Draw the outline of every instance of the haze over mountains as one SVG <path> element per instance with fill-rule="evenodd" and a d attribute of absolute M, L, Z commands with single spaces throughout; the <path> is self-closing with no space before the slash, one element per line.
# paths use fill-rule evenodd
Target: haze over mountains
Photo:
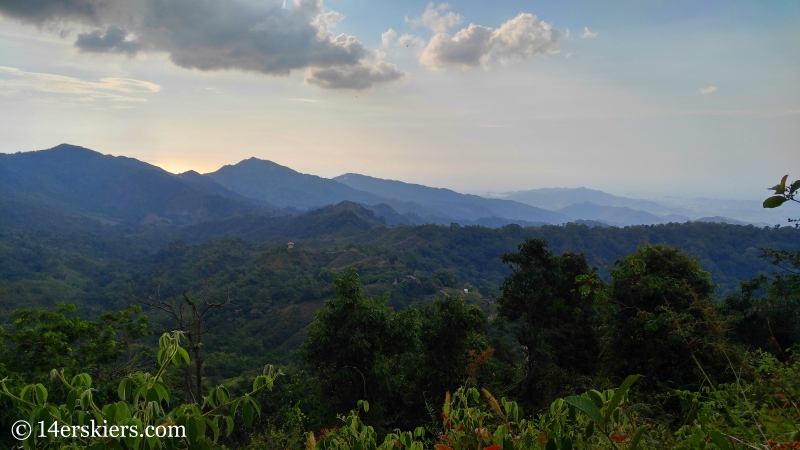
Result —
<path fill-rule="evenodd" d="M 744 223 L 727 217 L 702 217 L 713 215 L 659 204 L 655 202 L 621 197 L 590 189 L 543 189 L 510 193 L 500 198 L 486 198 L 443 189 L 349 173 L 330 179 L 301 173 L 273 162 L 251 158 L 207 174 L 191 171 L 176 175 L 136 159 L 106 155 L 80 147 L 63 144 L 48 150 L 0 155 L 0 206 L 6 212 L 0 220 L 0 226 L 25 228 L 48 216 L 51 222 L 120 224 L 183 225 L 238 216 L 259 215 L 287 215 L 347 201 L 364 205 L 389 225 L 457 222 L 463 225 L 475 224 L 496 227 L 512 223 L 523 225 L 561 224 L 573 221 L 588 221 L 593 224 L 621 226 L 702 220 Z"/>

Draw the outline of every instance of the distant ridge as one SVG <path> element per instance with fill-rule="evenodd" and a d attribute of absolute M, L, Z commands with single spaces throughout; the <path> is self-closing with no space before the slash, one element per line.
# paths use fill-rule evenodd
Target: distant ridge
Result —
<path fill-rule="evenodd" d="M 602 191 L 581 187 L 577 188 L 546 188 L 514 192 L 503 194 L 501 198 L 518 201 L 522 203 L 547 209 L 558 210 L 579 203 L 588 202 L 603 206 L 624 207 L 647 212 L 656 215 L 662 215 L 672 213 L 671 209 L 652 201 L 622 197 L 606 193 Z"/>
<path fill-rule="evenodd" d="M 539 208 L 509 200 L 489 199 L 475 195 L 463 194 L 447 189 L 435 188 L 392 180 L 388 180 L 351 173 L 332 178 L 337 181 L 359 190 L 369 192 L 391 200 L 416 203 L 427 209 L 438 211 L 443 215 L 473 221 L 481 219 L 499 218 L 506 219 L 510 223 L 516 220 L 541 223 L 558 224 L 568 222 L 570 218 L 560 213 Z M 400 212 L 406 211 L 394 207 Z"/>
<path fill-rule="evenodd" d="M 270 161 L 254 158 L 250 158 L 233 165 L 227 165 L 214 172 L 205 175 L 226 188 L 248 198 L 261 202 L 265 202 L 282 207 L 291 207 L 306 209 L 337 203 L 346 200 L 359 203 L 370 204 L 382 203 L 384 199 L 366 192 L 362 192 L 332 180 L 313 175 L 302 174 L 289 168 Z"/>
<path fill-rule="evenodd" d="M 43 211 L 68 210 L 76 216 L 92 217 L 104 223 L 150 224 L 185 224 L 235 215 L 269 211 L 252 203 L 229 197 L 223 193 L 201 188 L 157 167 L 132 158 L 105 155 L 79 146 L 61 144 L 51 149 L 13 154 L 0 154 L 0 183 L 6 192 L 15 193 L 20 221 L 25 222 L 24 211 Z"/>

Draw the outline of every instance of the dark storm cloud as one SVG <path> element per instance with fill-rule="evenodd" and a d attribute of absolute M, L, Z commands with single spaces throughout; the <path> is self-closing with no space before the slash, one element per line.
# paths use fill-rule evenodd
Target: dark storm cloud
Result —
<path fill-rule="evenodd" d="M 168 52 L 173 62 L 179 66 L 204 70 L 237 69 L 285 76 L 294 69 L 356 64 L 366 53 L 361 43 L 352 37 L 343 35 L 335 37 L 325 29 L 323 33 L 310 22 L 320 13 L 316 6 L 302 3 L 288 9 L 283 8 L 281 2 L 261 2 L 234 0 L 150 0 L 142 24 L 141 40 L 156 49 Z"/>
<path fill-rule="evenodd" d="M 84 34 L 79 34 L 74 45 L 84 52 L 126 53 L 124 54 L 134 55 L 138 52 L 141 46 L 138 42 L 126 40 L 127 32 L 116 26 L 111 26 L 104 33 L 99 30 Z"/>
<path fill-rule="evenodd" d="M 369 64 L 350 66 L 341 66 L 310 70 L 305 79 L 307 83 L 330 89 L 346 89 L 361 90 L 370 88 L 376 83 L 381 83 L 395 81 L 404 78 L 407 74 L 399 69 L 393 64 L 380 61 L 374 64 Z"/>
<path fill-rule="evenodd" d="M 39 24 L 54 20 L 71 20 L 95 22 L 97 18 L 98 7 L 102 0 L 0 0 L 0 14 L 28 23 Z"/>
<path fill-rule="evenodd" d="M 288 75 L 292 70 L 307 69 L 314 73 L 328 69 L 333 71 L 327 77 L 311 83 L 322 87 L 362 89 L 378 82 L 395 80 L 405 75 L 392 65 L 367 62 L 370 54 L 355 37 L 343 34 L 335 35 L 330 30 L 344 16 L 332 11 L 325 12 L 320 0 L 296 0 L 285 8 L 283 0 L 0 0 L 0 14 L 16 18 L 24 22 L 40 24 L 47 22 L 75 22 L 97 26 L 94 31 L 78 35 L 75 45 L 83 52 L 122 53 L 132 56 L 139 52 L 166 52 L 173 63 L 182 67 L 203 70 L 237 70 L 258 72 L 271 75 Z M 16 3 L 28 4 L 24 8 Z"/>

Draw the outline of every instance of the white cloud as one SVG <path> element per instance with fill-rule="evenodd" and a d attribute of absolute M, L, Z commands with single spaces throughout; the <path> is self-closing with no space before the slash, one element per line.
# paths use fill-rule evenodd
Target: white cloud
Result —
<path fill-rule="evenodd" d="M 704 87 L 699 89 L 698 92 L 703 95 L 709 95 L 714 93 L 718 91 L 718 88 L 715 86 L 707 86 L 709 87 Z"/>
<path fill-rule="evenodd" d="M 383 33 L 382 32 L 381 39 L 381 45 L 385 47 L 389 45 L 397 36 L 397 34 L 394 30 L 390 28 L 390 29 Z"/>
<path fill-rule="evenodd" d="M 477 66 L 488 67 L 491 63 L 525 59 L 538 55 L 556 54 L 560 52 L 558 41 L 563 34 L 546 22 L 540 21 L 534 14 L 521 13 L 514 18 L 506 22 L 496 29 L 473 24 L 459 31 L 452 37 L 443 33 L 434 35 L 419 57 L 421 63 L 437 69 L 456 67 L 464 69 Z"/>
<path fill-rule="evenodd" d="M 587 28 L 589 27 L 584 27 L 584 29 L 580 36 L 581 38 L 586 39 L 590 39 L 594 38 L 598 36 L 599 32 L 592 32 Z"/>
<path fill-rule="evenodd" d="M 459 14 L 451 12 L 446 12 L 449 8 L 449 4 L 443 3 L 436 5 L 429 3 L 422 15 L 413 19 L 405 18 L 406 23 L 409 23 L 414 26 L 424 26 L 429 28 L 435 33 L 447 33 L 449 29 L 459 24 L 463 21 L 463 17 Z"/>
<path fill-rule="evenodd" d="M 24 96 L 33 94 L 39 98 L 76 103 L 84 103 L 100 101 L 115 102 L 147 102 L 146 98 L 138 96 L 124 95 L 125 94 L 141 95 L 159 92 L 160 86 L 156 84 L 139 80 L 123 78 L 102 78 L 97 81 L 87 81 L 76 78 L 46 73 L 26 72 L 16 68 L 0 66 L 0 95 L 11 96 Z"/>
<path fill-rule="evenodd" d="M 409 34 L 403 34 L 398 40 L 399 44 L 402 46 L 413 49 L 415 53 L 419 56 L 426 45 L 426 41 L 420 37 Z"/>

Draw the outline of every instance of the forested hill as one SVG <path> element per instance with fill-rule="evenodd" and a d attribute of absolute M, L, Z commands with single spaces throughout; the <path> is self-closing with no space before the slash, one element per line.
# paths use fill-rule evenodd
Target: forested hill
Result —
<path fill-rule="evenodd" d="M 759 258 L 761 246 L 795 250 L 800 248 L 800 230 L 704 223 L 673 224 L 619 228 L 578 225 L 530 227 L 510 225 L 495 229 L 477 226 L 388 226 L 370 210 L 352 203 L 346 202 L 296 216 L 271 217 L 248 215 L 183 227 L 146 227 L 125 229 L 110 225 L 100 232 L 4 232 L 0 234 L 0 312 L 5 319 L 11 309 L 36 306 L 50 308 L 60 303 L 78 303 L 92 314 L 121 309 L 133 302 L 133 293 L 152 294 L 159 285 L 162 295 L 199 294 L 204 283 L 208 292 L 219 297 L 230 289 L 233 304 L 209 318 L 215 330 L 208 340 L 210 373 L 222 376 L 221 367 L 230 367 L 231 373 L 265 359 L 287 354 L 303 340 L 305 326 L 312 321 L 314 312 L 333 294 L 332 277 L 352 267 L 357 269 L 369 295 L 387 295 L 391 305 L 398 309 L 415 302 L 427 302 L 443 294 L 466 295 L 468 301 L 488 308 L 508 270 L 499 260 L 501 254 L 514 251 L 528 237 L 545 237 L 556 255 L 565 251 L 584 252 L 591 264 L 603 270 L 644 243 L 677 245 L 696 257 L 703 268 L 711 272 L 720 295 L 736 289 L 739 281 L 773 270 L 767 261 Z M 291 251 L 286 247 L 289 240 L 296 243 Z M 155 328 L 170 326 L 165 322 Z"/>

